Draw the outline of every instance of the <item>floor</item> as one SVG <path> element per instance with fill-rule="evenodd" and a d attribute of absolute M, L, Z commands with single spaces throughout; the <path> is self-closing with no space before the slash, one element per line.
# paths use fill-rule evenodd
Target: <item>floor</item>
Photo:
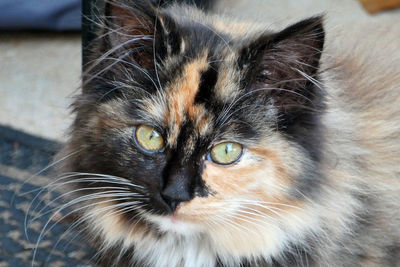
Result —
<path fill-rule="evenodd" d="M 72 119 L 68 107 L 72 101 L 72 96 L 79 91 L 81 66 L 81 43 L 79 34 L 29 33 L 17 32 L 7 33 L 2 32 L 0 38 L 0 124 L 5 125 L 53 140 L 63 141 L 66 137 L 67 129 Z M 260 13 L 258 14 L 276 23 L 270 26 L 278 28 L 285 24 L 298 19 L 316 14 L 325 13 L 332 26 L 335 22 L 347 23 L 351 26 L 350 21 L 368 19 L 372 20 L 385 19 L 394 26 L 400 19 L 400 9 L 380 13 L 372 17 L 364 11 L 357 0 L 330 0 L 320 1 L 304 0 L 300 1 L 284 0 L 279 1 L 269 0 L 252 0 L 250 6 L 241 0 L 223 0 L 219 8 L 223 10 L 226 6 L 235 7 L 237 17 L 243 15 L 243 11 Z"/>
<path fill-rule="evenodd" d="M 71 96 L 77 91 L 80 85 L 81 61 L 81 42 L 79 33 L 47 33 L 3 32 L 0 37 L 0 124 L 5 125 L 53 140 L 63 140 L 71 118 L 68 108 L 72 100 Z"/>

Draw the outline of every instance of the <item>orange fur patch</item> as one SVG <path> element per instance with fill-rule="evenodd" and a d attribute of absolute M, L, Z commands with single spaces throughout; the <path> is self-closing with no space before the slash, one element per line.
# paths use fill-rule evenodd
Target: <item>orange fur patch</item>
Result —
<path fill-rule="evenodd" d="M 289 178 L 288 171 L 287 173 L 286 168 L 282 162 L 278 154 L 279 153 L 274 152 L 274 151 L 262 148 L 249 148 L 250 152 L 261 156 L 271 161 L 275 169 L 275 173 L 274 171 L 275 176 L 279 179 L 280 184 L 283 184 L 289 186 L 291 182 Z"/>
<path fill-rule="evenodd" d="M 208 216 L 213 216 L 213 214 L 218 212 L 218 206 L 224 206 L 224 201 L 238 198 L 251 199 L 255 203 L 247 202 L 238 214 L 243 217 L 247 216 L 255 220 L 262 218 L 264 216 L 279 219 L 279 214 L 291 212 L 301 207 L 301 203 L 295 202 L 287 198 L 286 193 L 291 186 L 291 180 L 288 173 L 287 168 L 283 163 L 278 153 L 268 149 L 256 147 L 248 149 L 247 153 L 251 153 L 261 159 L 250 165 L 246 164 L 244 167 L 239 164 L 235 164 L 231 166 L 221 166 L 211 163 L 207 163 L 202 175 L 202 177 L 209 188 L 217 193 L 206 198 L 198 197 L 189 202 L 182 205 L 178 212 L 178 216 L 186 220 L 201 222 Z M 243 220 L 239 218 L 236 223 L 243 224 Z M 277 186 L 269 187 L 269 184 L 273 184 Z"/>
<path fill-rule="evenodd" d="M 184 69 L 183 74 L 177 81 L 173 82 L 171 87 L 167 89 L 167 95 L 169 111 L 166 113 L 165 120 L 166 125 L 170 128 L 170 135 L 167 142 L 171 144 L 176 144 L 176 140 L 179 134 L 180 126 L 187 116 L 189 120 L 200 121 L 202 117 L 205 113 L 201 105 L 195 105 L 194 102 L 195 97 L 198 91 L 201 77 L 201 73 L 207 69 L 209 65 L 207 61 L 206 52 L 203 56 L 187 64 Z"/>

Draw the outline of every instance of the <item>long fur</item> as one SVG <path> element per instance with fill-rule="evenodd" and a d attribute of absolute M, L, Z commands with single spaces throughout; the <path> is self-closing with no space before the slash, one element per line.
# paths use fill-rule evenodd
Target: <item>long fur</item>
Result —
<path fill-rule="evenodd" d="M 69 141 L 61 156 L 80 150 L 64 163 L 63 171 L 76 173 L 74 179 L 93 174 L 92 183 L 74 182 L 84 191 L 77 195 L 87 207 L 79 210 L 81 219 L 99 250 L 98 259 L 105 266 L 235 266 L 398 266 L 400 250 L 400 123 L 400 62 L 398 30 L 375 27 L 368 42 L 363 40 L 364 35 L 338 29 L 328 31 L 325 40 L 321 18 L 310 18 L 277 33 L 268 30 L 264 24 L 232 19 L 227 15 L 205 14 L 194 7 L 175 5 L 157 9 L 141 3 L 110 1 L 110 16 L 104 20 L 103 32 L 92 54 L 93 62 L 84 77 L 84 89 L 74 104 L 76 118 Z M 165 155 L 148 155 L 135 146 L 131 131 L 139 124 L 151 124 L 162 132 L 166 143 Z M 204 158 L 208 150 L 222 139 L 241 143 L 245 149 L 239 161 L 231 166 L 220 166 Z M 154 197 L 167 188 L 176 188 L 176 194 L 187 193 L 191 197 L 172 213 L 168 213 Z M 106 190 L 104 186 L 119 182 L 118 194 Z"/>

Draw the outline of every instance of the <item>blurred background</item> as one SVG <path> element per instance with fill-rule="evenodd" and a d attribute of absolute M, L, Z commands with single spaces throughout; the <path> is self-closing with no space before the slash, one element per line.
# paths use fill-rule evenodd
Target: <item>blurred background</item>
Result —
<path fill-rule="evenodd" d="M 81 30 L 82 4 L 80 0 L 0 0 L 0 267 L 52 266 L 83 266 L 91 256 L 90 250 L 82 247 L 83 241 L 73 232 L 68 230 L 72 222 L 61 220 L 67 212 L 56 212 L 61 202 L 50 203 L 59 196 L 62 189 L 53 187 L 49 190 L 40 190 L 51 183 L 55 176 L 51 168 L 47 169 L 59 149 L 71 120 L 68 108 L 71 102 L 71 96 L 79 89 L 82 62 L 81 47 Z"/>
<path fill-rule="evenodd" d="M 70 121 L 68 106 L 71 101 L 70 95 L 80 87 L 81 59 L 81 0 L 1 0 L 0 6 L 0 124 L 53 140 L 62 140 Z"/>
<path fill-rule="evenodd" d="M 52 161 L 54 155 L 66 139 L 68 128 L 72 120 L 69 108 L 75 94 L 79 92 L 82 61 L 82 46 L 81 33 L 83 28 L 85 40 L 90 36 L 91 24 L 81 24 L 82 8 L 86 13 L 93 1 L 69 0 L 0 0 L 0 267 L 9 267 L 29 266 L 34 254 L 35 258 L 34 266 L 89 266 L 87 262 L 92 257 L 85 241 L 71 235 L 63 236 L 63 233 L 74 233 L 69 227 L 71 223 L 62 211 L 52 218 L 46 211 L 58 206 L 44 204 L 57 197 L 61 190 L 40 191 L 42 187 L 48 185 L 55 176 L 47 167 Z M 255 17 L 267 20 L 272 29 L 279 29 L 300 19 L 317 14 L 326 14 L 326 30 L 337 26 L 351 27 L 354 22 L 358 23 L 379 21 L 385 23 L 387 27 L 400 27 L 400 11 L 397 7 L 400 0 L 258 0 L 221 0 L 216 3 L 216 9 L 222 12 L 232 13 L 236 16 Z M 50 232 L 42 231 L 48 220 L 53 227 Z M 28 209 L 32 215 L 25 220 Z"/>

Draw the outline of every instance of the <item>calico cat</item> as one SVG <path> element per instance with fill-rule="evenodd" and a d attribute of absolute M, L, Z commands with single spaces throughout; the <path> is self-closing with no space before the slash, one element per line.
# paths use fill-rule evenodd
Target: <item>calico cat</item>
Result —
<path fill-rule="evenodd" d="M 376 47 L 348 42 L 350 38 L 325 34 L 322 17 L 311 17 L 278 31 L 269 31 L 267 25 L 239 20 L 184 4 L 155 5 L 147 1 L 116 0 L 106 2 L 104 20 L 83 77 L 83 90 L 74 103 L 75 120 L 68 143 L 61 154 L 66 157 L 62 171 L 73 186 L 67 190 L 75 195 L 70 203 L 76 205 L 79 219 L 98 251 L 98 264 L 105 266 L 195 267 L 276 266 L 399 266 L 400 240 L 400 87 L 399 41 L 387 43 L 383 38 L 374 40 Z"/>

